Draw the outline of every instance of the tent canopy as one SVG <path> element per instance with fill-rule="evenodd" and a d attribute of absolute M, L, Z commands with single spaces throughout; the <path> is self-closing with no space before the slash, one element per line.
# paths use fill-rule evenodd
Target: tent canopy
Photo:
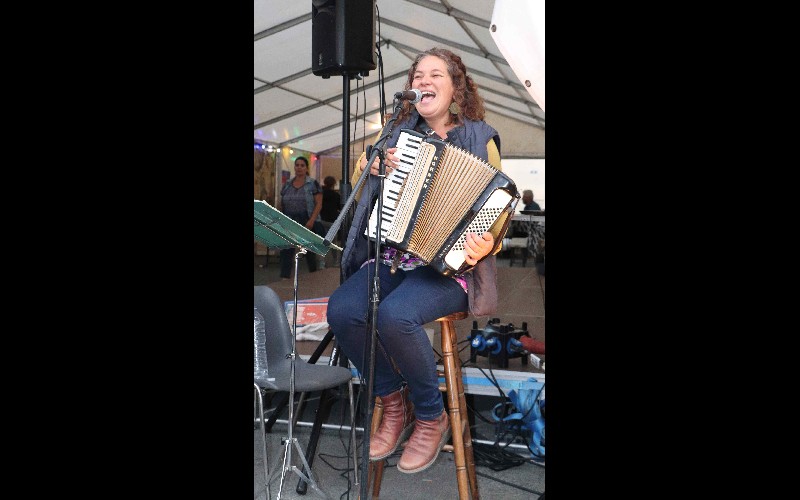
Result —
<path fill-rule="evenodd" d="M 349 142 L 375 139 L 381 128 L 380 111 L 392 112 L 392 94 L 403 89 L 408 68 L 417 54 L 435 46 L 449 49 L 460 55 L 484 99 L 487 112 L 486 121 L 500 132 L 503 158 L 544 158 L 545 113 L 514 72 L 490 33 L 495 0 L 376 0 L 377 68 L 361 79 L 336 75 L 326 78 L 312 74 L 312 1 L 254 0 L 254 141 L 261 144 L 295 148 L 323 155 L 338 155 L 341 151 L 345 121 L 347 122 Z M 349 90 L 349 117 L 344 116 L 344 90 Z M 521 51 L 539 51 L 543 62 L 544 47 L 518 47 Z M 380 88 L 384 89 L 386 102 L 381 102 Z M 382 64 L 383 81 L 379 78 Z"/>

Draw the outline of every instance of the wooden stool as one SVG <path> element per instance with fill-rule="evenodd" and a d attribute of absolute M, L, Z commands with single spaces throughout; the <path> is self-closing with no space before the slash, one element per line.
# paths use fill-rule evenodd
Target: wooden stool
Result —
<path fill-rule="evenodd" d="M 456 328 L 453 322 L 467 318 L 468 313 L 460 312 L 436 319 L 441 324 L 441 343 L 444 371 L 445 384 L 440 385 L 440 391 L 448 392 L 448 409 L 451 427 L 451 438 L 455 461 L 457 482 L 460 500 L 479 500 L 479 496 L 471 435 L 464 392 L 460 358 L 458 356 Z M 379 498 L 385 459 L 377 462 L 371 462 L 368 477 L 373 483 L 372 498 Z M 382 418 L 383 408 L 380 398 L 376 396 L 371 425 L 371 435 L 375 434 Z M 463 426 L 463 433 L 457 432 Z M 439 377 L 443 374 L 438 372 Z"/>

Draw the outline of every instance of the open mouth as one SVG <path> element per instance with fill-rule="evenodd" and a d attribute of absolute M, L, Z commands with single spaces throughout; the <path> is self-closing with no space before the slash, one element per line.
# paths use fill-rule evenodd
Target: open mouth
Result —
<path fill-rule="evenodd" d="M 422 101 L 431 100 L 436 97 L 436 93 L 429 91 L 423 91 L 422 94 Z"/>

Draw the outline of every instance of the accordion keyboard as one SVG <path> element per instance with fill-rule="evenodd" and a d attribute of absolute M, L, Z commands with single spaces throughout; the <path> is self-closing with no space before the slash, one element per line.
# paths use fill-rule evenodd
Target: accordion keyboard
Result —
<path fill-rule="evenodd" d="M 425 135 L 409 130 L 403 130 L 400 134 L 396 145 L 397 149 L 395 155 L 398 159 L 397 168 L 387 175 L 384 181 L 383 201 L 381 225 L 381 241 L 385 240 L 386 236 L 393 227 L 402 190 L 408 177 L 412 170 L 420 150 Z M 375 239 L 377 226 L 377 202 L 370 217 L 367 233 L 371 239 Z"/>

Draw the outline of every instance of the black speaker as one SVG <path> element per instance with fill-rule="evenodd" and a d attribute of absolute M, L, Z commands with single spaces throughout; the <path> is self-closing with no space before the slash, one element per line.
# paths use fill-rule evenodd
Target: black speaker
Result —
<path fill-rule="evenodd" d="M 327 79 L 332 75 L 355 75 L 359 73 L 365 76 L 377 67 L 375 51 L 375 0 L 312 0 L 312 73 Z"/>

